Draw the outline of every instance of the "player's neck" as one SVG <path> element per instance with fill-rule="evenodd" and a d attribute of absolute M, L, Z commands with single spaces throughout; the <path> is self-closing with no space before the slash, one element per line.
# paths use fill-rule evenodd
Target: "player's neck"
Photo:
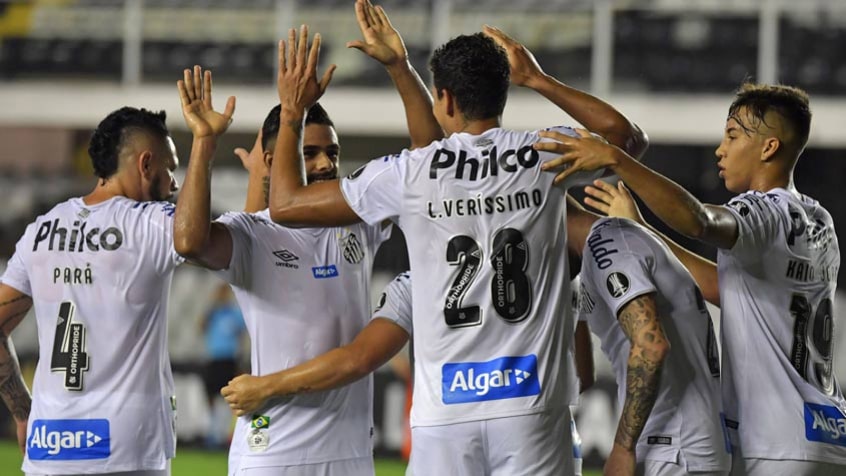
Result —
<path fill-rule="evenodd" d="M 81 198 L 86 205 L 93 205 L 104 202 L 114 197 L 121 196 L 132 198 L 127 192 L 117 178 L 113 177 L 114 178 L 104 179 L 99 178 L 96 187 L 88 194 Z"/>
<path fill-rule="evenodd" d="M 496 117 L 476 120 L 463 121 L 453 132 L 456 133 L 467 133 L 473 135 L 479 135 L 491 129 L 500 127 L 501 125 L 499 116 Z"/>
<path fill-rule="evenodd" d="M 749 189 L 765 193 L 776 188 L 782 188 L 793 192 L 797 192 L 793 179 L 792 173 L 783 174 L 783 173 L 772 174 L 762 173 L 755 177 L 750 185 Z"/>

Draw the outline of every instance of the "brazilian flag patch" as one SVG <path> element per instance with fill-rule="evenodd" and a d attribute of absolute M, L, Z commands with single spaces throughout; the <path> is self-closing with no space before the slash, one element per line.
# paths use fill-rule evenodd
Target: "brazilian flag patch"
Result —
<path fill-rule="evenodd" d="M 263 415 L 253 415 L 251 423 L 251 428 L 256 429 L 268 428 L 270 424 L 270 417 Z"/>

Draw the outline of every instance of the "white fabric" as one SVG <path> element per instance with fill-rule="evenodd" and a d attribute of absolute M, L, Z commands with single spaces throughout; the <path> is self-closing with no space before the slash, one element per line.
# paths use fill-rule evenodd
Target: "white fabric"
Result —
<path fill-rule="evenodd" d="M 412 450 L 407 475 L 494 476 L 572 476 L 575 471 L 572 458 L 566 458 L 567 450 L 572 444 L 570 427 L 571 415 L 566 407 L 562 410 L 518 416 L 437 426 L 420 426 L 412 428 Z"/>
<path fill-rule="evenodd" d="M 540 164 L 555 155 L 535 151 L 530 146 L 538 140 L 537 132 L 519 132 L 495 128 L 478 135 L 459 133 L 420 149 L 373 160 L 340 183 L 349 206 L 369 224 L 392 218 L 404 230 L 411 264 L 415 342 L 415 377 L 411 426 L 438 425 L 533 413 L 566 406 L 569 399 L 566 352 L 572 341 L 572 317 L 567 315 L 570 299 L 566 243 L 564 192 L 568 186 L 589 181 L 600 173 L 576 175 L 559 187 L 552 186 L 554 174 L 540 170 Z M 572 129 L 558 128 L 573 136 Z"/>
<path fill-rule="evenodd" d="M 167 350 L 167 311 L 168 291 L 174 268 L 183 260 L 173 251 L 172 226 L 173 205 L 165 202 L 137 202 L 120 196 L 89 207 L 78 197 L 59 204 L 26 228 L 1 282 L 33 297 L 38 334 L 39 358 L 33 383 L 34 399 L 29 420 L 28 451 L 22 467 L 26 473 L 67 474 L 165 469 L 175 450 L 175 407 L 173 382 Z M 74 438 L 59 438 L 73 433 Z"/>
<path fill-rule="evenodd" d="M 727 207 L 735 216 L 738 226 L 738 238 L 733 248 L 718 252 L 718 265 L 722 317 L 721 332 L 723 356 L 723 401 L 727 418 L 733 443 L 740 446 L 745 458 L 808 460 L 846 464 L 846 405 L 831 365 L 831 336 L 836 314 L 831 307 L 840 260 L 839 246 L 830 214 L 815 200 L 778 188 L 767 193 L 747 192 L 731 200 Z"/>
<path fill-rule="evenodd" d="M 230 283 L 243 314 L 251 340 L 251 374 L 267 375 L 302 363 L 335 348 L 349 343 L 368 322 L 371 314 L 369 285 L 373 258 L 380 243 L 389 237 L 390 227 L 360 225 L 332 228 L 287 228 L 270 222 L 268 210 L 256 214 L 228 213 L 217 220 L 228 228 L 233 240 L 233 252 L 229 268 L 216 273 Z M 230 474 L 237 468 L 245 468 L 313 464 L 372 456 L 372 379 L 366 378 L 339 389 L 272 400 L 254 415 L 269 417 L 269 425 L 253 428 L 252 417 L 238 417 L 230 450 Z"/>
<path fill-rule="evenodd" d="M 684 454 L 688 470 L 716 471 L 729 469 L 729 452 L 721 425 L 718 356 L 711 320 L 699 290 L 689 273 L 656 236 L 636 223 L 625 219 L 603 218 L 595 222 L 587 238 L 583 255 L 581 274 L 583 294 L 581 298 L 583 311 L 593 332 L 600 337 L 602 349 L 612 363 L 618 384 L 618 399 L 621 408 L 626 396 L 627 365 L 631 345 L 618 320 L 619 312 L 637 297 L 654 292 L 658 317 L 671 349 L 663 363 L 658 396 L 637 445 L 637 461 L 652 460 L 677 463 L 680 452 Z"/>
<path fill-rule="evenodd" d="M 413 334 L 412 311 L 412 303 L 411 298 L 412 294 L 410 273 L 408 271 L 400 274 L 385 287 L 382 293 L 378 304 L 373 313 L 372 319 L 381 318 L 387 319 L 402 327 L 411 337 Z"/>
<path fill-rule="evenodd" d="M 236 476 L 372 476 L 375 474 L 374 463 L 372 457 L 360 458 L 301 465 L 293 466 L 282 466 L 254 467 L 239 469 L 233 474 Z"/>

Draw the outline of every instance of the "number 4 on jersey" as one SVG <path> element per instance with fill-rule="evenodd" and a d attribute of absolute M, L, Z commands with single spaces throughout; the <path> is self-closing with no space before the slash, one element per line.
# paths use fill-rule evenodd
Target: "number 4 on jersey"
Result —
<path fill-rule="evenodd" d="M 84 324 L 77 322 L 72 322 L 75 311 L 75 306 L 71 301 L 61 303 L 57 324 L 51 360 L 51 371 L 65 373 L 65 386 L 68 391 L 81 391 L 83 387 L 83 373 L 88 370 L 88 356 L 86 350 L 86 330 Z"/>

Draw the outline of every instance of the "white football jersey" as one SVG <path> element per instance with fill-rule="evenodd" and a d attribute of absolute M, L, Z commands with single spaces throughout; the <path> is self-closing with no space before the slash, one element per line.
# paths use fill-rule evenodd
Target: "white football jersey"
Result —
<path fill-rule="evenodd" d="M 39 342 L 39 357 L 33 383 L 33 402 L 29 422 L 23 471 L 38 474 L 72 474 L 164 469 L 175 450 L 175 403 L 173 382 L 167 348 L 167 298 L 174 268 L 183 261 L 173 250 L 172 227 L 173 204 L 165 202 L 137 202 L 120 196 L 91 206 L 76 197 L 59 204 L 27 227 L 1 281 L 33 298 Z"/>
<path fill-rule="evenodd" d="M 566 350 L 572 341 L 572 318 L 566 315 L 571 301 L 566 247 L 565 190 L 568 186 L 589 181 L 599 173 L 577 174 L 559 187 L 553 186 L 554 173 L 540 171 L 540 164 L 556 155 L 535 151 L 531 145 L 539 140 L 537 133 L 493 128 L 479 135 L 459 133 L 425 147 L 373 160 L 340 182 L 348 205 L 365 221 L 372 224 L 390 218 L 403 229 L 408 247 L 412 276 L 415 376 L 411 426 L 431 426 L 534 413 L 550 408 L 563 408 L 568 402 Z M 571 128 L 557 128 L 568 135 L 576 135 Z"/>
<path fill-rule="evenodd" d="M 412 312 L 412 296 L 410 270 L 400 274 L 385 287 L 372 317 L 388 319 L 401 327 L 411 336 L 413 335 Z"/>
<path fill-rule="evenodd" d="M 571 408 L 578 405 L 579 401 L 580 379 L 576 370 L 575 353 L 575 343 L 568 348 L 570 355 L 566 363 L 571 367 L 568 371 L 568 385 L 569 393 L 568 404 Z M 585 320 L 583 316 L 580 316 L 579 311 L 581 280 L 578 275 L 570 281 L 571 304 L 568 310 L 571 316 L 574 334 L 579 320 Z"/>
<path fill-rule="evenodd" d="M 752 458 L 808 460 L 846 464 L 846 405 L 832 367 L 834 312 L 832 304 L 840 261 L 839 245 L 830 214 L 816 200 L 778 188 L 765 193 L 747 192 L 736 197 L 727 204 L 738 222 L 738 239 L 732 249 L 720 250 L 718 256 L 719 284 L 722 315 L 721 328 L 723 359 L 723 401 L 732 442 L 741 447 L 743 456 Z"/>
<path fill-rule="evenodd" d="M 618 384 L 618 402 L 621 409 L 626 395 L 627 366 L 631 345 L 618 320 L 619 311 L 634 299 L 645 294 L 655 293 L 656 310 L 663 330 L 670 345 L 670 351 L 663 363 L 658 396 L 637 445 L 636 453 L 639 463 L 647 459 L 677 464 L 681 452 L 689 471 L 727 471 L 730 466 L 730 452 L 720 413 L 719 356 L 711 319 L 701 292 L 688 272 L 659 238 L 643 227 L 629 220 L 617 218 L 602 218 L 594 224 L 585 244 L 581 272 L 582 285 L 581 308 L 593 332 L 600 337 L 602 349 L 612 363 Z"/>
<path fill-rule="evenodd" d="M 230 268 L 217 272 L 232 286 L 251 338 L 252 375 L 266 375 L 298 365 L 337 347 L 350 343 L 370 319 L 369 286 L 373 259 L 378 247 L 390 234 L 390 227 L 358 225 L 332 228 L 286 228 L 270 221 L 268 209 L 255 214 L 227 213 L 217 220 L 228 228 L 234 241 Z M 372 456 L 372 381 L 369 377 L 335 390 L 306 394 L 273 400 L 253 415 L 238 418 L 230 451 L 230 475 L 241 468 L 311 464 Z"/>

